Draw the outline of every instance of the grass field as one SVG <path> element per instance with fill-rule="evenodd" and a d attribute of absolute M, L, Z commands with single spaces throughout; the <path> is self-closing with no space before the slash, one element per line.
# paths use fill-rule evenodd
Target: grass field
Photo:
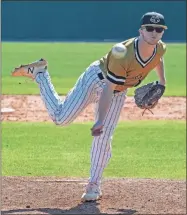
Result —
<path fill-rule="evenodd" d="M 40 94 L 37 85 L 32 82 L 25 82 L 25 78 L 12 78 L 10 75 L 12 69 L 19 65 L 34 61 L 42 57 L 47 59 L 49 62 L 49 69 L 55 88 L 59 94 L 66 94 L 72 86 L 73 87 L 78 77 L 90 63 L 98 59 L 108 52 L 114 43 L 8 43 L 4 42 L 2 45 L 2 94 Z M 186 96 L 186 66 L 185 59 L 186 53 L 186 48 L 185 44 L 168 44 L 167 52 L 165 56 L 166 73 L 167 81 L 167 88 L 164 96 Z M 157 79 L 154 70 L 151 74 L 142 84 Z M 128 95 L 132 95 L 135 89 L 131 89 Z"/>
<path fill-rule="evenodd" d="M 2 122 L 2 165 L 3 175 L 10 176 L 63 176 L 88 177 L 90 164 L 89 160 L 91 143 L 90 129 L 93 124 L 73 124 L 67 127 L 58 127 L 50 123 L 32 123 Z M 186 130 L 184 121 L 162 121 L 136 121 L 120 123 L 117 128 L 114 137 L 112 150 L 113 156 L 111 161 L 104 174 L 105 176 L 116 177 L 165 178 L 180 179 L 184 179 L 186 174 L 185 135 Z M 36 84 L 32 82 L 25 82 L 25 78 L 14 78 L 10 76 L 11 69 L 18 65 L 34 61 L 42 57 L 49 61 L 49 69 L 55 88 L 59 94 L 66 94 L 74 84 L 78 77 L 91 62 L 98 59 L 106 53 L 114 43 L 2 43 L 2 94 L 40 94 Z M 167 85 L 165 96 L 186 96 L 186 66 L 185 62 L 186 50 L 185 44 L 168 44 L 167 52 L 165 58 Z M 143 83 L 158 79 L 157 78 L 154 70 Z M 128 95 L 133 95 L 134 89 L 131 89 Z"/>
<path fill-rule="evenodd" d="M 89 158 L 91 143 L 90 129 L 91 123 L 83 124 L 73 124 L 69 127 L 57 127 L 49 123 L 4 123 L 2 124 L 3 156 L 3 175 L 30 176 L 69 176 L 88 177 L 90 163 Z M 113 156 L 111 161 L 105 172 L 104 176 L 117 177 L 129 177 L 152 178 L 165 178 L 184 179 L 186 170 L 185 153 L 185 122 L 165 121 L 143 121 L 136 122 L 120 123 L 115 133 L 113 143 Z"/>

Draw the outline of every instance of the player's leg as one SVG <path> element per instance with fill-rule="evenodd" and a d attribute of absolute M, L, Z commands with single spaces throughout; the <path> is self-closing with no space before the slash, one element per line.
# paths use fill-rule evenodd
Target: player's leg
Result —
<path fill-rule="evenodd" d="M 83 195 L 81 199 L 87 201 L 92 200 L 96 200 L 101 196 L 100 185 L 101 180 L 104 169 L 107 165 L 111 157 L 111 148 L 112 136 L 115 128 L 119 119 L 121 111 L 124 105 L 126 94 L 125 92 L 122 93 L 114 94 L 110 107 L 105 119 L 103 132 L 100 136 L 94 137 L 92 144 L 91 153 L 91 163 L 90 174 L 89 183 L 86 191 Z M 98 106 L 97 104 L 96 115 L 96 119 L 97 121 L 98 113 Z"/>
<path fill-rule="evenodd" d="M 31 64 L 23 66 L 14 71 L 13 76 L 27 76 L 33 78 L 38 83 L 40 90 L 41 97 L 47 109 L 49 114 L 54 122 L 58 125 L 67 125 L 73 121 L 78 115 L 93 99 L 95 95 L 95 90 L 97 86 L 101 80 L 98 78 L 97 71 L 97 67 L 93 65 L 89 66 L 83 74 L 79 78 L 73 89 L 69 92 L 64 101 L 62 101 L 55 90 L 48 72 L 47 71 L 46 64 L 42 58 L 41 60 Z"/>
<path fill-rule="evenodd" d="M 68 94 L 64 100 L 62 101 L 55 90 L 50 78 L 48 71 L 47 73 L 39 73 L 36 78 L 36 82 L 37 82 L 40 88 L 40 93 L 43 101 L 47 109 L 49 114 L 54 122 L 58 125 L 67 125 L 73 121 L 87 105 L 91 102 L 93 97 L 94 97 L 94 92 L 92 82 L 94 82 L 94 77 L 91 77 L 88 81 L 84 73 L 80 76 L 77 82 L 73 88 Z"/>

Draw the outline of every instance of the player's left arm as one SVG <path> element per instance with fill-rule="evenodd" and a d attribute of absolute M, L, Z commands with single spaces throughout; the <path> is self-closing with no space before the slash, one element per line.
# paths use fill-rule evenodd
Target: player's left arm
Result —
<path fill-rule="evenodd" d="M 162 58 L 161 56 L 159 64 L 155 67 L 155 70 L 159 79 L 160 83 L 161 84 L 165 86 L 166 84 L 165 69 L 163 56 Z"/>

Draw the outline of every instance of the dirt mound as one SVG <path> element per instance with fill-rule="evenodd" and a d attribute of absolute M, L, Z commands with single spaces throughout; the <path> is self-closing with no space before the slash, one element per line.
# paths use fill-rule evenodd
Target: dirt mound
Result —
<path fill-rule="evenodd" d="M 86 179 L 72 179 L 52 177 L 3 177 L 2 184 L 2 214 L 50 214 L 103 214 L 101 213 L 110 214 L 185 214 L 186 210 L 186 186 L 185 181 L 146 179 L 108 179 L 103 182 L 102 187 L 103 195 L 102 199 L 97 202 L 85 203 L 81 203 L 80 198 L 85 187 Z"/>
<path fill-rule="evenodd" d="M 149 111 L 145 112 L 144 116 L 142 116 L 142 110 L 135 105 L 132 97 L 127 97 L 125 105 L 121 113 L 120 121 L 133 120 L 144 120 L 148 119 L 157 120 L 162 119 L 173 120 L 177 119 L 178 120 L 186 120 L 186 97 L 163 97 L 160 101 L 158 105 L 153 109 L 154 115 L 152 115 Z M 49 116 L 43 103 L 40 96 L 31 96 L 25 95 L 23 96 L 19 95 L 15 96 L 7 95 L 2 96 L 1 108 L 12 108 L 16 110 L 14 112 L 6 113 L 2 113 L 1 117 L 3 121 L 30 121 L 35 122 L 52 121 Z M 90 121 L 94 120 L 94 105 L 92 104 L 87 107 L 75 121 L 76 122 L 83 122 Z"/>

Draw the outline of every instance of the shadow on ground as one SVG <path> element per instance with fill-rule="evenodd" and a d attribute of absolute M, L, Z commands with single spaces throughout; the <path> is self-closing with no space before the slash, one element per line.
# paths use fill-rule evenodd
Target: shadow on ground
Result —
<path fill-rule="evenodd" d="M 51 215 L 68 214 L 107 214 L 105 213 L 101 213 L 98 207 L 99 203 L 93 202 L 89 202 L 91 203 L 82 203 L 72 208 L 65 210 L 67 209 L 51 208 L 37 208 L 33 209 L 29 208 L 12 210 L 2 210 L 1 213 L 2 215 L 15 214 L 37 214 L 47 214 Z M 137 212 L 136 210 L 126 209 L 122 209 L 116 208 L 118 209 L 113 208 L 109 208 L 112 210 L 112 213 L 116 213 L 128 215 L 132 215 Z"/>

